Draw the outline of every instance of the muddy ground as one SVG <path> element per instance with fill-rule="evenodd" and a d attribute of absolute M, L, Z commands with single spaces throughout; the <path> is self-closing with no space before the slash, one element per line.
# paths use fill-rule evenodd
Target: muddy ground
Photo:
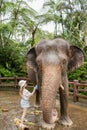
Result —
<path fill-rule="evenodd" d="M 22 113 L 22 109 L 20 107 L 20 97 L 18 92 L 16 91 L 0 91 L 0 130 L 17 130 L 19 129 L 15 126 L 14 119 L 15 117 L 20 118 L 21 118 Z M 74 103 L 70 101 L 69 104 L 69 113 L 71 120 L 72 118 L 73 124 L 71 127 L 67 127 L 60 125 L 57 121 L 55 129 L 52 130 L 87 130 L 87 104 L 86 99 L 84 104 L 83 106 L 81 103 Z M 35 108 L 34 105 L 35 99 L 34 101 L 35 97 L 34 95 L 33 98 L 31 100 L 31 107 L 28 111 L 27 117 L 25 118 L 29 119 L 27 120 L 33 123 L 28 124 L 28 125 L 30 129 L 31 130 L 45 130 L 40 127 L 42 126 L 39 126 L 39 121 L 41 120 L 42 116 L 41 109 L 39 108 Z M 59 105 L 59 103 L 57 99 L 57 105 Z M 59 106 L 58 107 L 58 112 L 59 110 Z"/>

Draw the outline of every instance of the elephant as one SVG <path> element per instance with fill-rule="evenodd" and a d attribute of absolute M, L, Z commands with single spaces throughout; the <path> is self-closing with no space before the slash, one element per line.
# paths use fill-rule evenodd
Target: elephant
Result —
<path fill-rule="evenodd" d="M 38 43 L 35 47 L 33 47 L 28 51 L 27 56 L 27 61 L 26 66 L 27 64 L 27 69 L 29 80 L 31 80 L 34 84 L 38 84 L 39 88 L 36 99 L 37 104 L 41 104 L 42 111 L 43 115 L 43 120 L 41 125 L 45 128 L 50 129 L 55 127 L 55 122 L 57 118 L 57 113 L 55 110 L 55 104 L 57 92 L 59 91 L 60 103 L 60 114 L 59 121 L 61 124 L 70 126 L 73 123 L 69 116 L 68 107 L 68 80 L 67 71 L 71 71 L 71 72 L 77 68 L 81 67 L 84 63 L 84 54 L 83 50 L 76 46 L 71 46 L 67 40 L 60 38 L 55 38 L 57 39 L 47 40 L 43 40 Z"/>

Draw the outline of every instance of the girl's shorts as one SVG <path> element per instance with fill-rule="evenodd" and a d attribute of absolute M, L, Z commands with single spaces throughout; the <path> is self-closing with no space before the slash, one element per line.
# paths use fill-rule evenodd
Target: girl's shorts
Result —
<path fill-rule="evenodd" d="M 29 108 L 30 107 L 29 100 L 27 100 L 21 99 L 21 100 L 20 104 L 22 108 Z"/>

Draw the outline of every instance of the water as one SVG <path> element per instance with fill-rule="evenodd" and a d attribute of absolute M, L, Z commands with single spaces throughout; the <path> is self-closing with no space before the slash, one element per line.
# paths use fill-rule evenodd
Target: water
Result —
<path fill-rule="evenodd" d="M 0 130 L 17 130 L 19 129 L 15 126 L 14 119 L 15 117 L 20 118 L 22 114 L 22 109 L 20 107 L 20 97 L 18 92 L 16 91 L 0 91 Z M 57 121 L 56 125 L 55 129 L 52 130 L 87 130 L 87 107 L 77 106 L 79 105 L 72 103 L 74 104 L 69 103 L 69 113 L 71 120 L 72 118 L 73 124 L 73 125 L 69 127 L 61 126 L 63 125 L 58 124 L 58 123 Z M 28 124 L 28 125 L 30 129 L 31 130 L 45 130 L 47 129 L 42 129 L 40 125 L 39 127 L 39 121 L 41 120 L 42 116 L 41 110 L 40 108 L 38 109 L 33 107 L 33 106 L 35 102 L 35 96 L 33 96 L 31 100 L 31 108 L 29 109 L 26 117 L 28 120 L 29 121 L 33 122 L 35 124 Z"/>

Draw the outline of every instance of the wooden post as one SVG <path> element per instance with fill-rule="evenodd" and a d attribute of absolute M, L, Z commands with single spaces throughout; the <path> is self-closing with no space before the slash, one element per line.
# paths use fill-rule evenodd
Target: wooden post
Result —
<path fill-rule="evenodd" d="M 17 86 L 17 77 L 14 77 L 14 85 L 16 89 Z"/>
<path fill-rule="evenodd" d="M 2 83 L 1 80 L 1 75 L 0 78 L 0 85 Z"/>
<path fill-rule="evenodd" d="M 78 85 L 77 87 L 78 81 L 79 80 L 74 80 L 74 85 L 73 96 L 73 100 L 74 102 L 78 102 L 79 101 L 79 97 L 77 96 L 78 90 Z"/>

